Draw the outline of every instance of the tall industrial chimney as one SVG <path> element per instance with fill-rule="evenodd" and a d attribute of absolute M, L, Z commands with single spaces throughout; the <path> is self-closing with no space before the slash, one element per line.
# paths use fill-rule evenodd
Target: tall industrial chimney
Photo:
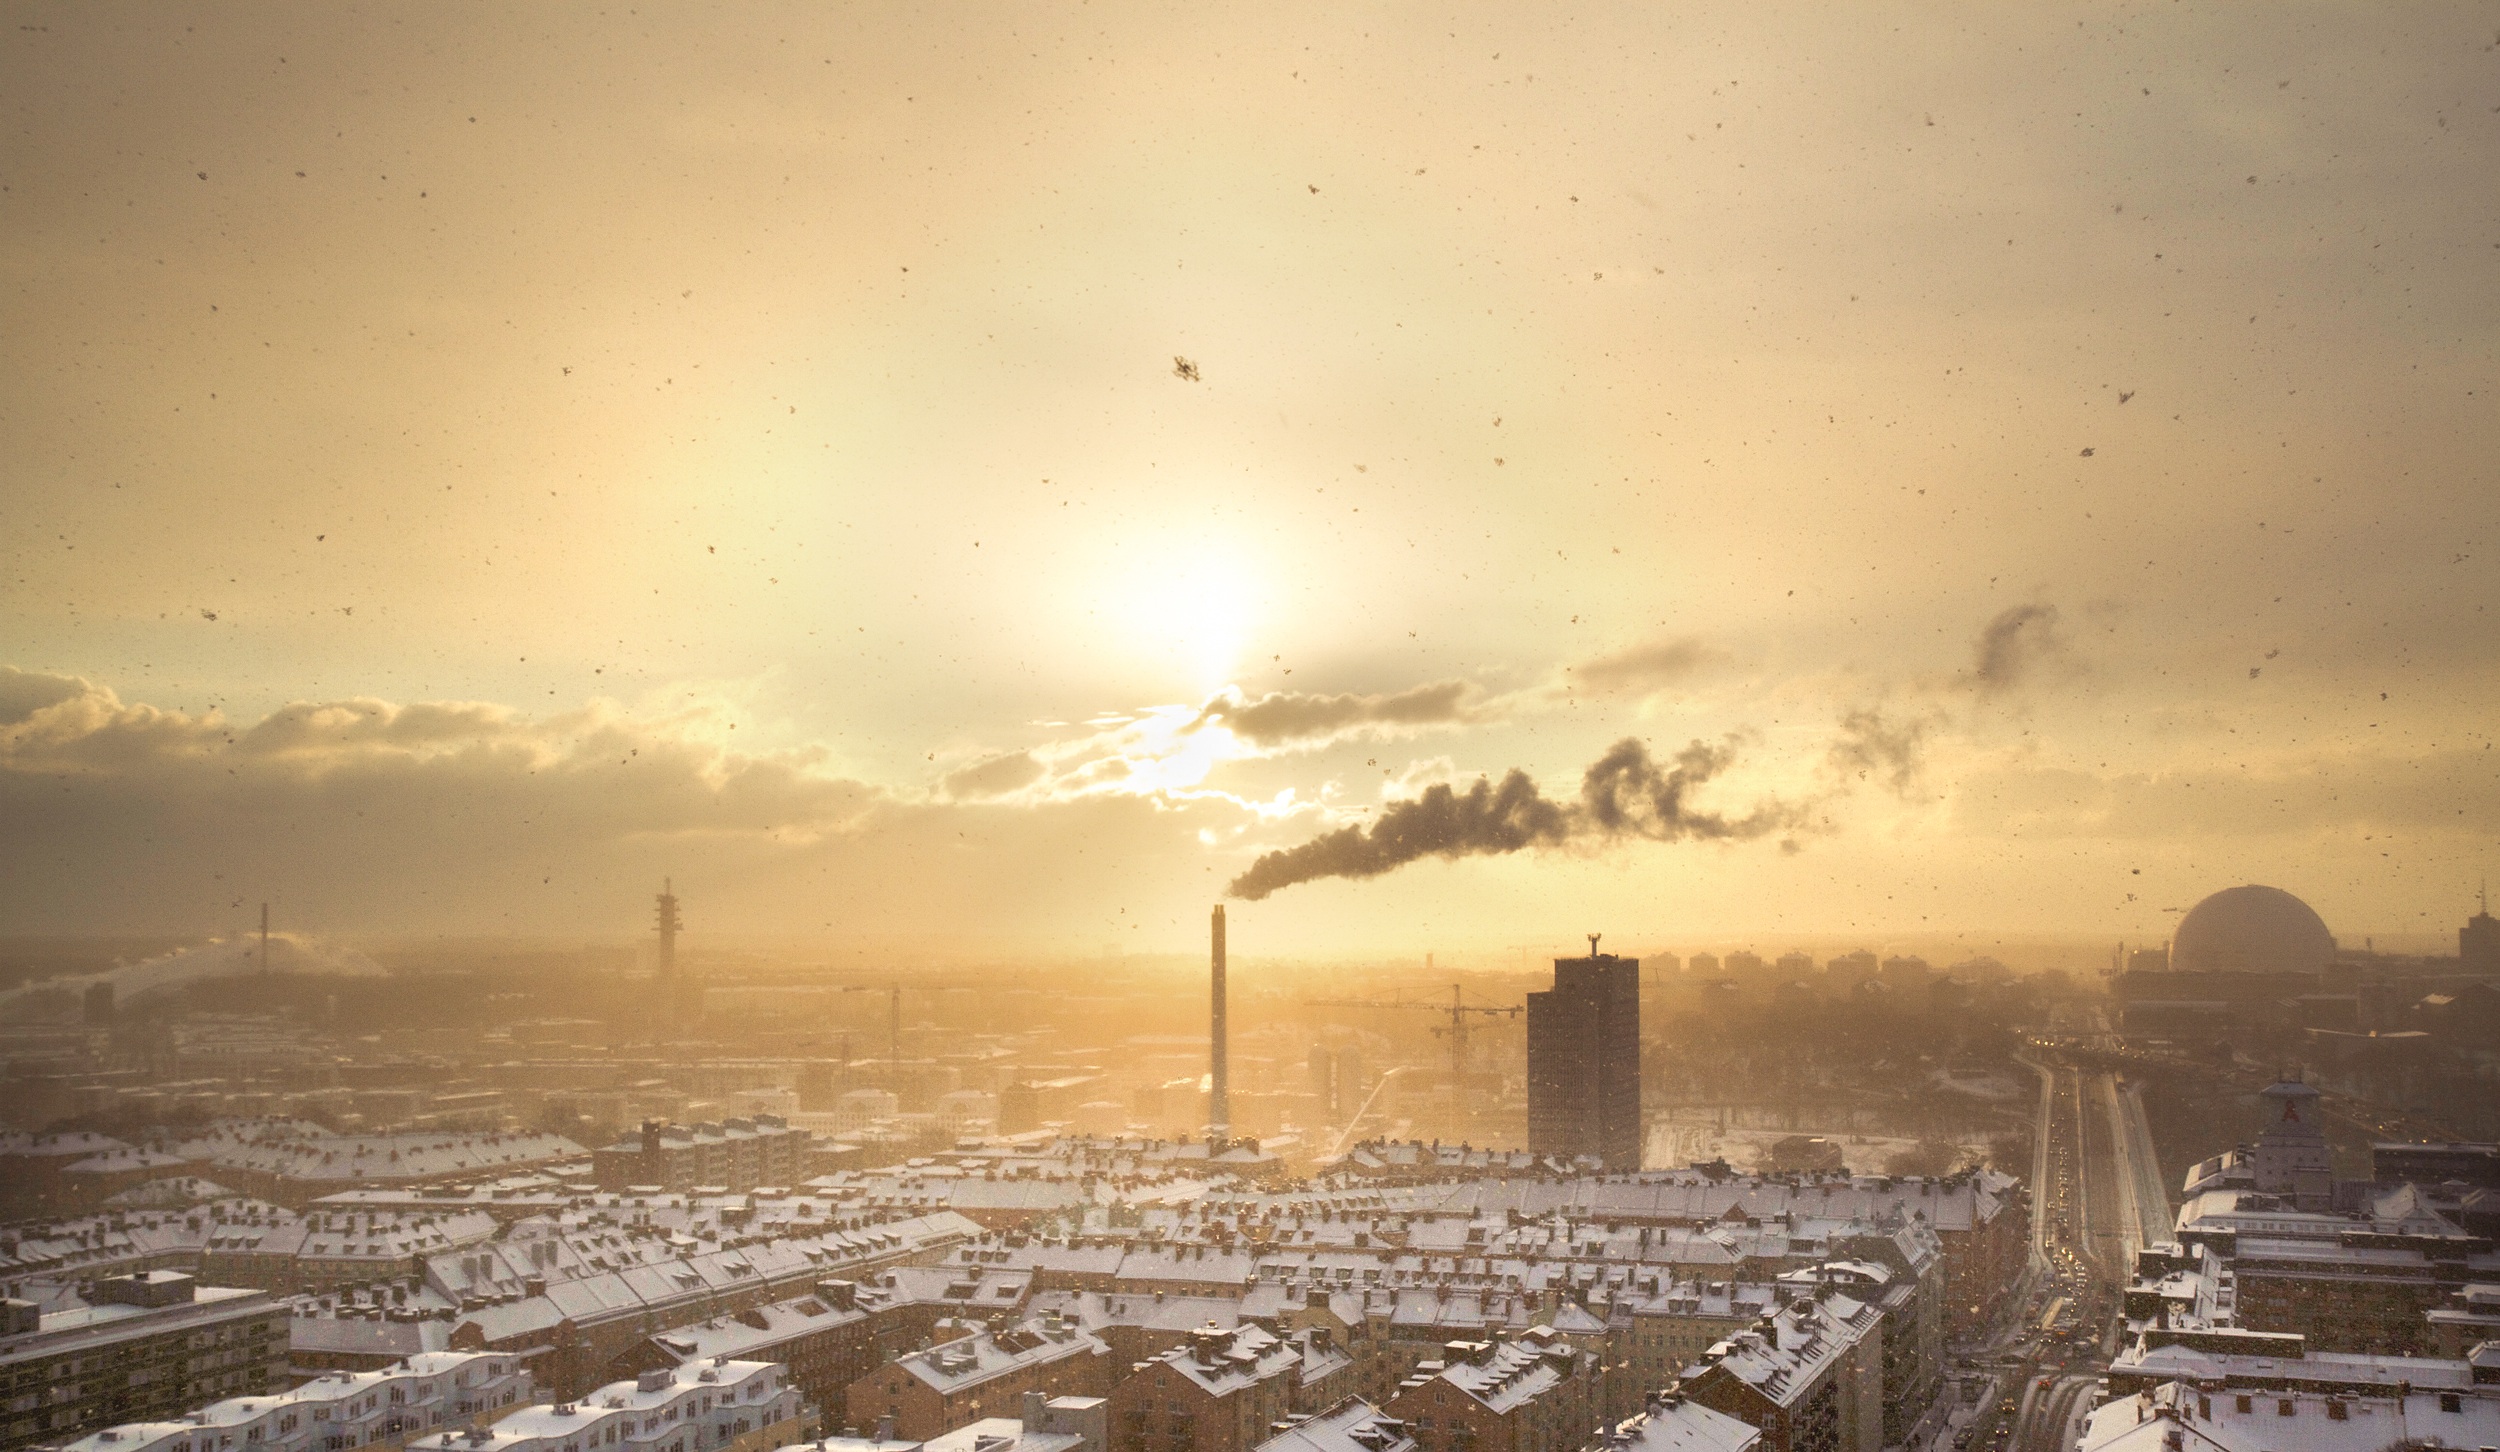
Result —
<path fill-rule="evenodd" d="M 1213 908 L 1211 918 L 1211 1090 L 1209 1102 L 1209 1137 L 1218 1148 L 1230 1137 L 1227 1047 L 1226 934 L 1225 908 L 1219 904 Z"/>
<path fill-rule="evenodd" d="M 263 974 L 270 972 L 269 945 L 270 924 L 269 913 L 269 905 L 265 902 L 261 903 L 260 923 L 260 967 Z"/>

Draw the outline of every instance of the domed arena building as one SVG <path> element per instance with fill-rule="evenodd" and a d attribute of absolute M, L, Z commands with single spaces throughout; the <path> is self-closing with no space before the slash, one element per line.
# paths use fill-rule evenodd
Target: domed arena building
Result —
<path fill-rule="evenodd" d="M 2235 972 L 2323 974 L 2332 964 L 2336 954 L 2336 941 L 2319 915 L 2295 895 L 2273 887 L 2252 884 L 2229 888 L 2209 895 L 2193 907 L 2180 922 L 2170 947 L 2169 968 L 2175 972 Z"/>

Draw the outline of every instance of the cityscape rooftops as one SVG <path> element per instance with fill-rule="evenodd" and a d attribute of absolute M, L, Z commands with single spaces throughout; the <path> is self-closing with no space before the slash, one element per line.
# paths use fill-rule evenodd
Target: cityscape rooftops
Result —
<path fill-rule="evenodd" d="M 2205 1391 L 2177 1381 L 2110 1401 L 2090 1414 L 2078 1452 L 2374 1452 L 2405 1445 L 2488 1446 L 2500 1441 L 2500 1398 L 2487 1389 L 2378 1395 Z"/>
<path fill-rule="evenodd" d="M 189 1285 L 190 1277 L 175 1273 L 152 1273 L 167 1282 L 184 1282 L 177 1293 L 151 1304 L 110 1300 L 40 1314 L 35 1329 L 0 1337 L 0 1360 L 30 1354 L 52 1355 L 69 1348 L 113 1345 L 145 1321 L 171 1328 L 189 1322 L 222 1320 L 234 1314 L 262 1309 L 277 1310 L 279 1304 L 267 1292 L 256 1289 Z"/>
<path fill-rule="evenodd" d="M 779 1363 L 733 1360 L 706 1364 L 692 1377 L 682 1379 L 671 1371 L 650 1372 L 633 1381 L 619 1381 L 601 1387 L 576 1402 L 542 1403 L 518 1409 L 493 1424 L 430 1435 L 407 1445 L 433 1452 L 494 1452 L 515 1446 L 577 1439 L 609 1417 L 628 1422 L 681 1404 L 687 1397 L 704 1396 L 721 1403 L 760 1404 L 783 1387 L 785 1370 Z"/>
<path fill-rule="evenodd" d="M 1750 1452 L 1761 1441 L 1761 1429 L 1684 1397 L 1667 1393 L 1651 1395 L 1648 1410 L 1611 1428 L 1602 1441 L 1607 1452 Z"/>
<path fill-rule="evenodd" d="M 437 1352 L 412 1356 L 395 1366 L 367 1372 L 330 1371 L 288 1390 L 218 1400 L 176 1419 L 125 1424 L 97 1431 L 59 1445 L 59 1452 L 117 1452 L 177 1438 L 197 1439 L 207 1446 L 215 1440 L 198 1434 L 248 1429 L 247 1444 L 262 1443 L 261 1427 L 284 1414 L 319 1407 L 316 1417 L 345 1432 L 353 1419 L 347 1410 L 365 1396 L 391 1389 L 395 1415 L 401 1405 L 438 1400 L 445 1392 L 515 1377 L 514 1358 L 497 1355 Z"/>
<path fill-rule="evenodd" d="M 1349 1397 L 1315 1416 L 1291 1419 L 1257 1446 L 1256 1452 L 1413 1452 L 1415 1441 L 1405 1422 L 1387 1416 L 1365 1400 Z"/>
<path fill-rule="evenodd" d="M 1787 1405 L 1809 1392 L 1826 1369 L 1861 1339 L 1880 1317 L 1875 1308 L 1840 1294 L 1830 1293 L 1793 1302 L 1754 1326 L 1709 1347 L 1701 1364 L 1687 1371 L 1688 1379 L 1715 1369 L 1746 1383 L 1775 1403 Z"/>
<path fill-rule="evenodd" d="M 867 1311 L 838 1309 L 817 1296 L 811 1295 L 754 1307 L 654 1333 L 649 1342 L 680 1365 L 723 1358 L 742 1360 L 747 1352 L 777 1347 L 796 1335 L 865 1319 Z"/>
<path fill-rule="evenodd" d="M 1030 1426 L 1018 1418 L 985 1417 L 931 1438 L 922 1445 L 924 1452 L 1075 1452 L 1086 1444 L 1087 1437 L 1074 1431 L 1056 1431 Z"/>
<path fill-rule="evenodd" d="M 1436 1380 L 1448 1382 L 1497 1415 L 1531 1402 L 1562 1382 L 1572 1373 L 1581 1354 L 1549 1328 L 1538 1326 L 1516 1340 L 1451 1342 L 1438 1366 L 1427 1360 L 1405 1384 L 1409 1389 Z"/>
<path fill-rule="evenodd" d="M 1107 1349 L 1101 1341 L 1066 1318 L 1039 1317 L 997 1332 L 981 1331 L 957 1337 L 899 1359 L 893 1365 L 942 1394 L 985 1382 L 1021 1367 L 1042 1364 L 1075 1356 L 1104 1354 Z"/>
<path fill-rule="evenodd" d="M 2163 1382 L 2215 1383 L 2232 1387 L 2286 1387 L 2314 1390 L 2393 1389 L 2402 1386 L 2436 1390 L 2472 1386 L 2471 1368 L 2462 1360 L 2307 1351 L 2295 1339 L 2288 1353 L 2226 1352 L 2183 1342 L 2149 1345 L 2141 1338 L 2112 1361 L 2107 1369 L 2114 1389 L 2124 1392 Z"/>
<path fill-rule="evenodd" d="M 1213 1396 L 1222 1397 L 1281 1375 L 1298 1375 L 1303 1361 L 1301 1348 L 1250 1322 L 1228 1329 L 1210 1324 L 1191 1331 L 1181 1344 L 1156 1359 Z"/>

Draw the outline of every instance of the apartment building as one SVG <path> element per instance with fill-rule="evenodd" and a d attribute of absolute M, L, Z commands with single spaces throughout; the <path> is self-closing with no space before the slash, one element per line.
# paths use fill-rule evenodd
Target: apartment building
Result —
<path fill-rule="evenodd" d="M 1422 1452 L 1574 1452 L 1595 1434 L 1602 1420 L 1600 1370 L 1596 1357 L 1572 1347 L 1555 1332 L 1541 1328 L 1514 1342 L 1451 1342 L 1440 1361 L 1421 1363 L 1383 1410 L 1406 1426 Z"/>
<path fill-rule="evenodd" d="M 222 1398 L 274 1391 L 284 1384 L 288 1351 L 289 1307 L 261 1290 L 200 1286 L 180 1272 L 150 1271 L 96 1281 L 90 1305 L 48 1314 L 19 1299 L 0 1302 L 0 1396 L 5 1398 L 5 1423 L 0 1423 L 0 1449 L 63 1440 L 121 1423 L 167 1419 Z"/>
<path fill-rule="evenodd" d="M 1301 1348 L 1253 1323 L 1228 1330 L 1210 1325 L 1191 1332 L 1182 1344 L 1138 1366 L 1110 1392 L 1111 1452 L 1245 1452 L 1295 1409 L 1302 1368 Z"/>
<path fill-rule="evenodd" d="M 1021 1405 L 1025 1394 L 1103 1396 L 1113 1373 L 1105 1344 L 1055 1312 L 999 1331 L 973 1330 L 897 1360 L 850 1383 L 844 1398 L 850 1424 L 862 1427 L 891 1426 L 890 1435 L 922 1442 L 986 1416 L 1000 1415 Z"/>
<path fill-rule="evenodd" d="M 692 1371 L 653 1370 L 632 1381 L 610 1384 L 577 1401 L 542 1403 L 516 1410 L 493 1424 L 431 1434 L 408 1443 L 410 1452 L 666 1452 L 763 1452 L 802 1439 L 801 1396 L 777 1363 L 723 1360 Z"/>
<path fill-rule="evenodd" d="M 378 1371 L 327 1373 L 288 1391 L 218 1401 L 174 1419 L 123 1424 L 55 1445 L 59 1452 L 338 1452 L 352 1448 L 375 1452 L 398 1452 L 410 1439 L 446 1428 L 488 1423 L 530 1402 L 530 1375 L 510 1356 L 430 1352 Z"/>

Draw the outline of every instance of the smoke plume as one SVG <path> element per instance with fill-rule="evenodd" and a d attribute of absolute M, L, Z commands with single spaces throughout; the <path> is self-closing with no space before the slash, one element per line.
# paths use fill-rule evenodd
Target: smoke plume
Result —
<path fill-rule="evenodd" d="M 2059 613 L 2053 605 L 2033 604 L 2010 607 L 1989 620 L 1975 645 L 1973 663 L 1965 682 L 1982 695 L 2005 691 L 2025 682 L 2043 663 L 2066 652 L 2066 641 L 2058 629 Z"/>
<path fill-rule="evenodd" d="M 1257 901 L 1284 887 L 1324 877 L 1372 878 L 1422 858 L 1498 855 L 1580 839 L 1737 840 L 1761 836 L 1792 824 L 1798 813 L 1776 801 L 1758 804 L 1742 816 L 1699 810 L 1687 798 L 1735 760 L 1732 746 L 1692 742 L 1662 767 L 1636 738 L 1617 742 L 1585 771 L 1577 802 L 1549 800 L 1524 772 L 1512 768 L 1497 785 L 1482 777 L 1462 794 L 1445 783 L 1429 787 L 1419 798 L 1390 805 L 1368 828 L 1348 826 L 1292 848 L 1263 854 L 1227 888 L 1229 896 Z"/>
<path fill-rule="evenodd" d="M 1845 780 L 1877 780 L 1897 795 L 1908 796 L 1922 773 L 1926 738 L 1942 719 L 1933 714 L 1904 718 L 1889 716 L 1879 708 L 1867 705 L 1844 713 L 1828 753 L 1832 766 Z"/>

